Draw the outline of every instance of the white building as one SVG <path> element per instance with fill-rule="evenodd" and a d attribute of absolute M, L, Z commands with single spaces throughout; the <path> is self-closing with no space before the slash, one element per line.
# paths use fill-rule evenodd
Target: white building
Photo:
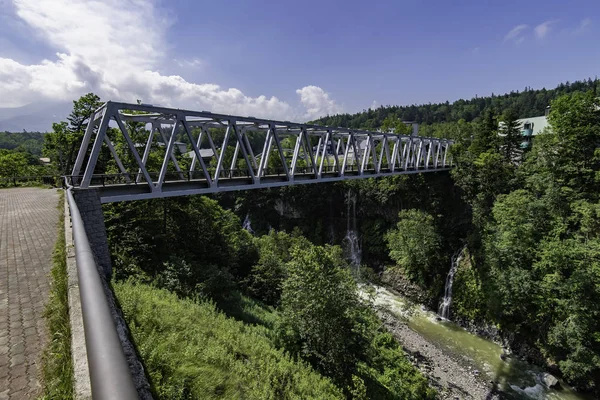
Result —
<path fill-rule="evenodd" d="M 523 149 L 531 148 L 532 138 L 542 133 L 546 127 L 550 127 L 547 118 L 549 113 L 550 107 L 547 107 L 545 115 L 543 116 L 524 118 L 516 120 L 517 124 L 520 128 L 523 139 L 520 146 Z M 499 127 L 503 127 L 503 122 L 499 122 Z M 500 136 L 504 136 L 501 133 Z"/>
<path fill-rule="evenodd" d="M 517 120 L 517 122 L 521 128 L 521 133 L 523 137 L 523 140 L 521 144 L 521 148 L 526 149 L 531 147 L 532 138 L 538 135 L 543 132 L 545 128 L 549 126 L 547 119 L 547 116 L 540 116 L 538 117 L 525 118 Z"/>

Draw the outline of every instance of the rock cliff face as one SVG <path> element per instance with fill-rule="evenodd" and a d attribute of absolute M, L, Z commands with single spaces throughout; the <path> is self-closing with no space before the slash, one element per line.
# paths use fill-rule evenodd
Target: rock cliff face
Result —
<path fill-rule="evenodd" d="M 431 309 L 436 309 L 435 299 L 432 299 L 425 291 L 415 284 L 402 277 L 402 275 L 393 270 L 388 269 L 383 271 L 381 277 L 382 283 L 388 286 L 413 302 L 422 304 Z"/>

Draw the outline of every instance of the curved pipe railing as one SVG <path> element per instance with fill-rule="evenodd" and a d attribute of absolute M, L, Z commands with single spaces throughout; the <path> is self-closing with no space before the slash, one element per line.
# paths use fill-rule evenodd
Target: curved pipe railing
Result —
<path fill-rule="evenodd" d="M 123 399 L 137 399 L 138 395 L 132 379 L 130 370 L 121 345 L 102 283 L 87 236 L 81 216 L 70 188 L 66 191 L 71 215 L 78 278 L 88 362 L 92 396 L 94 400 Z"/>

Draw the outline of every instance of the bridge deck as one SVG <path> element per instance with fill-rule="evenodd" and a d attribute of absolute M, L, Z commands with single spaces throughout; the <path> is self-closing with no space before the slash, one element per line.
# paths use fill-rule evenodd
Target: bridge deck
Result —
<path fill-rule="evenodd" d="M 180 179 L 173 179 L 165 181 L 162 186 L 159 196 L 151 191 L 148 185 L 142 182 L 136 184 L 134 179 L 130 179 L 130 183 L 124 182 L 124 175 L 113 175 L 99 176 L 95 178 L 89 188 L 96 188 L 99 192 L 102 203 L 106 203 L 122 201 L 149 199 L 159 197 L 169 197 L 230 191 L 277 187 L 302 184 L 333 182 L 355 179 L 362 179 L 374 177 L 431 172 L 448 171 L 450 168 L 416 170 L 412 169 L 400 170 L 392 172 L 388 170 L 382 170 L 378 172 L 374 170 L 365 170 L 362 175 L 357 171 L 349 171 L 342 177 L 336 172 L 323 173 L 321 177 L 317 178 L 311 173 L 300 174 L 294 175 L 294 179 L 291 183 L 284 174 L 265 175 L 256 183 L 250 176 L 233 176 L 219 179 L 218 185 L 210 186 L 208 181 L 202 178 Z M 116 184 L 115 179 L 122 182 Z M 72 181 L 74 177 L 68 177 Z M 75 190 L 83 190 L 76 187 Z"/>
<path fill-rule="evenodd" d="M 52 252 L 56 240 L 58 212 L 57 208 L 58 196 L 57 191 L 37 188 L 0 189 L 0 399 L 19 399 L 36 398 L 40 393 L 39 376 L 41 372 L 40 365 L 42 350 L 47 340 L 45 321 L 43 315 L 45 304 L 49 291 L 49 274 L 51 267 Z"/>

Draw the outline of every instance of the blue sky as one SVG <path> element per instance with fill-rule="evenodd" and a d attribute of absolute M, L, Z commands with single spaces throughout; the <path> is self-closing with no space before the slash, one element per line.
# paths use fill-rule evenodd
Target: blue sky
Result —
<path fill-rule="evenodd" d="M 133 101 L 137 99 L 165 105 L 239 114 L 301 120 L 336 112 L 354 112 L 376 105 L 437 102 L 531 88 L 553 87 L 561 82 L 594 77 L 600 70 L 600 2 L 596 1 L 302 1 L 201 1 L 183 0 L 155 2 L 136 0 L 107 0 L 95 3 L 81 0 L 0 0 L 0 107 L 14 107 L 41 99 L 68 101 L 91 89 L 106 99 Z"/>

